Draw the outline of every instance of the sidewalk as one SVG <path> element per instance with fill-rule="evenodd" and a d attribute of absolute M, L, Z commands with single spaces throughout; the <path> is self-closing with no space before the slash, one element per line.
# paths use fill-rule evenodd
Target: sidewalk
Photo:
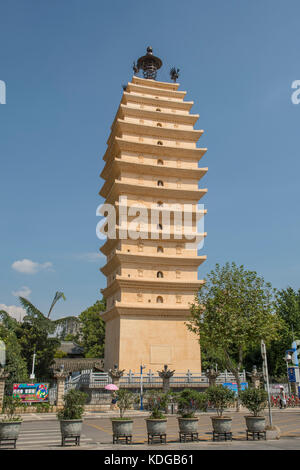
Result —
<path fill-rule="evenodd" d="M 47 420 L 57 420 L 57 414 L 49 412 L 45 413 L 30 413 L 26 413 L 20 414 L 22 420 L 28 422 L 32 421 Z M 115 418 L 120 416 L 119 411 L 112 411 L 103 411 L 102 412 L 98 411 L 92 412 L 94 411 L 87 411 L 83 413 L 83 418 L 93 419 L 93 418 L 97 419 L 102 418 Z M 149 412 L 147 411 L 134 410 L 130 410 L 130 417 L 145 417 L 149 416 Z M 0 419 L 1 421 L 1 414 Z"/>
<path fill-rule="evenodd" d="M 57 414 L 49 412 L 50 413 L 28 413 L 20 414 L 22 420 L 28 422 L 32 421 L 51 420 L 57 420 Z M 118 411 L 113 411 L 110 410 L 106 411 L 88 411 L 84 412 L 83 418 L 91 419 L 108 418 L 116 418 L 120 416 Z M 133 418 L 142 417 L 146 418 L 150 415 L 149 411 L 133 410 L 128 410 L 127 415 Z M 228 409 L 224 411 L 225 416 L 226 415 L 230 414 L 231 416 L 240 415 L 242 416 L 250 414 L 247 409 L 241 408 L 239 412 L 234 409 Z M 272 413 L 287 413 L 300 412 L 300 407 L 293 408 L 285 408 L 287 409 L 272 408 Z M 216 413 L 214 410 L 209 410 L 206 412 L 200 412 L 195 415 L 199 417 L 203 415 L 209 416 Z M 172 417 L 177 416 L 176 414 L 165 414 L 166 417 Z M 269 416 L 268 415 L 268 408 L 264 410 L 265 417 Z M 1 420 L 1 414 L 0 417 Z"/>

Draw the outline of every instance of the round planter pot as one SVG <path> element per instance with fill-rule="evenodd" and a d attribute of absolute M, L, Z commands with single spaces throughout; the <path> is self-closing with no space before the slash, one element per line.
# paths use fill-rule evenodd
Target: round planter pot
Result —
<path fill-rule="evenodd" d="M 10 422 L 1 422 L 0 425 L 0 440 L 3 439 L 17 439 L 19 435 L 20 428 L 22 423 L 21 421 L 14 421 Z"/>
<path fill-rule="evenodd" d="M 266 424 L 265 417 L 259 416 L 256 417 L 252 416 L 245 416 L 247 430 L 251 432 L 263 432 L 265 429 Z"/>
<path fill-rule="evenodd" d="M 231 430 L 232 418 L 228 417 L 211 417 L 213 429 L 216 433 L 227 433 L 231 432 Z"/>
<path fill-rule="evenodd" d="M 73 419 L 75 420 L 60 420 L 60 427 L 62 436 L 67 437 L 72 437 L 79 436 L 81 435 L 82 425 L 83 420 L 79 419 L 77 420 Z"/>
<path fill-rule="evenodd" d="M 127 419 L 129 420 L 120 420 L 114 419 L 112 420 L 112 424 L 113 434 L 116 436 L 132 436 L 133 420 Z"/>
<path fill-rule="evenodd" d="M 146 419 L 147 430 L 148 434 L 155 435 L 159 435 L 166 434 L 167 424 L 167 419 L 152 419 L 148 418 L 150 419 Z"/>
<path fill-rule="evenodd" d="M 182 433 L 188 434 L 195 433 L 199 432 L 198 431 L 198 418 L 184 418 L 180 417 L 178 418 L 179 430 Z"/>

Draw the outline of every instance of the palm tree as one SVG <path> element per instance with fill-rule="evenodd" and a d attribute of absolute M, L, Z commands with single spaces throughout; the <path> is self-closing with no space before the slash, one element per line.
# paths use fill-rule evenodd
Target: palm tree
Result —
<path fill-rule="evenodd" d="M 41 318 L 43 317 L 49 319 L 51 312 L 56 304 L 61 297 L 62 299 L 66 300 L 65 296 L 63 292 L 56 292 L 53 300 L 48 313 L 47 317 L 41 312 L 27 299 L 23 297 L 19 297 L 20 302 L 25 309 L 28 315 L 28 313 L 30 313 L 35 315 L 36 317 Z"/>
<path fill-rule="evenodd" d="M 44 314 L 27 299 L 23 297 L 19 297 L 20 302 L 26 311 L 26 314 L 21 325 L 20 325 L 18 334 L 23 353 L 27 363 L 27 369 L 30 370 L 32 363 L 32 357 L 36 355 L 36 370 L 39 377 L 47 377 L 52 374 L 49 368 L 53 362 L 55 352 L 60 345 L 60 341 L 56 338 L 53 335 L 56 325 L 49 317 L 57 301 L 61 298 L 65 299 L 63 292 L 56 292 L 49 311 L 47 315 Z"/>
<path fill-rule="evenodd" d="M 57 301 L 61 298 L 63 298 L 63 300 L 66 300 L 65 296 L 63 292 L 56 292 L 56 293 L 53 300 L 50 308 L 48 314 L 47 318 L 51 317 L 50 316 L 50 314 Z"/>

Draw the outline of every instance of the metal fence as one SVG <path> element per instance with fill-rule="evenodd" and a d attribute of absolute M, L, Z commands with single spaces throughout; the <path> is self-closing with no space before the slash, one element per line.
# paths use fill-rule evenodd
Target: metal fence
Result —
<path fill-rule="evenodd" d="M 81 374 L 80 384 L 85 385 L 92 385 L 95 387 L 103 388 L 107 385 L 112 382 L 112 381 L 108 373 L 96 372 L 91 372 L 87 373 Z"/>
<path fill-rule="evenodd" d="M 93 400 L 97 399 L 101 401 L 107 398 L 107 394 L 104 387 L 113 381 L 107 372 L 94 372 L 86 370 L 75 376 L 69 377 L 65 383 L 65 393 L 72 389 L 79 389 L 82 387 L 87 387 L 94 390 Z M 184 386 L 193 385 L 200 385 L 209 386 L 209 379 L 203 374 L 194 372 L 193 373 L 188 370 L 186 373 L 178 373 L 170 378 L 170 385 Z M 131 370 L 120 379 L 120 385 L 130 385 L 140 387 L 141 383 L 141 374 L 133 373 Z M 148 384 L 162 386 L 164 381 L 156 374 L 150 370 L 147 373 L 142 375 L 142 381 L 144 385 Z M 228 382 L 235 382 L 235 377 L 231 373 L 224 371 L 217 378 L 216 383 L 220 384 Z M 56 402 L 57 392 L 57 386 L 54 382 L 49 388 L 49 401 L 52 405 Z M 246 382 L 246 374 L 244 370 L 240 375 L 241 382 Z"/>
<path fill-rule="evenodd" d="M 57 388 L 56 384 L 54 385 L 48 389 L 49 403 L 53 405 L 55 404 L 57 396 Z"/>
<path fill-rule="evenodd" d="M 195 372 L 193 373 L 188 370 L 186 373 L 178 373 L 170 378 L 170 384 L 184 384 L 182 385 L 191 384 L 209 384 L 209 381 L 205 374 Z M 140 384 L 141 380 L 141 374 L 136 374 L 131 371 L 120 379 L 120 384 Z M 144 384 L 162 384 L 162 379 L 156 374 L 149 370 L 150 371 L 142 376 L 142 380 Z M 233 374 L 225 371 L 219 375 L 216 381 L 217 384 L 221 384 L 227 382 L 235 382 L 236 380 Z M 242 382 L 246 382 L 246 374 L 244 370 L 240 375 L 240 379 Z"/>
<path fill-rule="evenodd" d="M 108 373 L 100 372 L 85 371 L 77 376 L 70 379 L 66 384 L 66 389 L 74 388 L 78 388 L 82 385 L 91 386 L 97 388 L 103 388 L 112 381 Z M 190 384 L 209 385 L 209 380 L 204 374 L 187 371 L 186 373 L 178 373 L 170 378 L 170 384 L 179 384 L 186 385 Z M 130 371 L 120 379 L 120 385 L 141 385 L 141 374 Z M 150 370 L 145 374 L 143 374 L 142 379 L 143 384 L 155 384 L 162 385 L 163 381 L 159 376 Z M 227 382 L 236 382 L 234 375 L 226 371 L 225 371 L 219 375 L 216 381 L 217 384 L 221 384 Z M 240 375 L 241 382 L 246 382 L 246 374 L 244 370 Z"/>

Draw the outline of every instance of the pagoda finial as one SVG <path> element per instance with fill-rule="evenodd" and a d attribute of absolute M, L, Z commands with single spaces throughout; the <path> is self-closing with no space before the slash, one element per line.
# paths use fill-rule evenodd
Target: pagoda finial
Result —
<path fill-rule="evenodd" d="M 173 67 L 170 70 L 170 76 L 171 80 L 173 80 L 175 84 L 176 82 L 176 81 L 179 77 L 179 73 L 180 69 Z"/>
<path fill-rule="evenodd" d="M 157 57 L 153 55 L 153 51 L 151 46 L 147 46 L 147 54 L 143 56 L 138 59 L 137 63 L 136 65 L 134 61 L 133 69 L 135 74 L 139 72 L 140 69 L 142 69 L 144 78 L 149 79 L 156 79 L 157 71 L 162 65 L 162 60 Z"/>

